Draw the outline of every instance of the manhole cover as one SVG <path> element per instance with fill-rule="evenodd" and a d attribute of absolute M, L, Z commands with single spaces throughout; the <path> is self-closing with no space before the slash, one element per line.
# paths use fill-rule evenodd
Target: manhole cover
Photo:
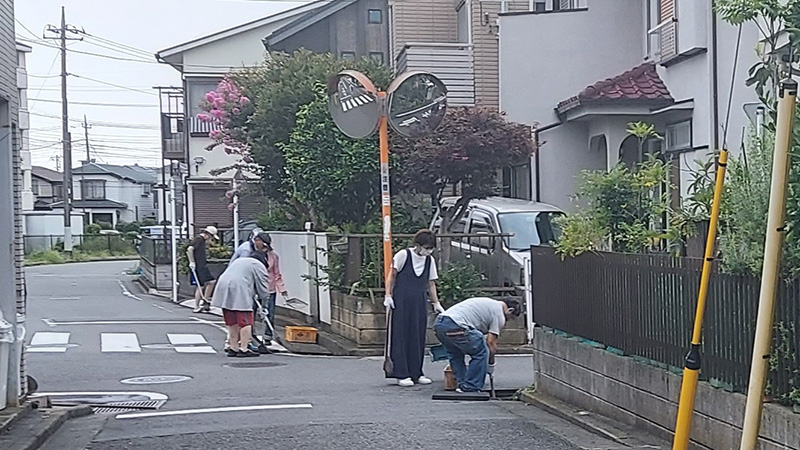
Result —
<path fill-rule="evenodd" d="M 241 362 L 235 362 L 233 363 L 225 364 L 224 367 L 235 368 L 267 368 L 284 366 L 287 365 L 283 363 L 269 362 L 253 362 L 249 363 Z"/>
<path fill-rule="evenodd" d="M 142 385 L 149 384 L 159 384 L 174 383 L 186 381 L 193 379 L 189 376 L 167 375 L 161 376 L 147 376 L 124 379 L 119 382 L 126 384 Z"/>

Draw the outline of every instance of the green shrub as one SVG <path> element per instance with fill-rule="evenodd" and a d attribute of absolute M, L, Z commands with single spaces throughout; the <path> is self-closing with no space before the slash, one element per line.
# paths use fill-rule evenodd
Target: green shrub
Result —
<path fill-rule="evenodd" d="M 65 262 L 65 258 L 59 252 L 52 250 L 48 250 L 46 251 L 33 253 L 26 258 L 27 262 L 42 262 L 52 264 L 60 264 Z"/>
<path fill-rule="evenodd" d="M 94 223 L 86 225 L 85 230 L 85 234 L 92 235 L 98 235 L 102 229 L 100 225 Z"/>
<path fill-rule="evenodd" d="M 443 306 L 447 308 L 467 298 L 477 296 L 486 295 L 480 291 L 482 283 L 482 278 L 478 269 L 473 265 L 460 262 L 450 264 L 450 265 L 439 273 L 439 279 L 437 282 L 437 290 Z"/>

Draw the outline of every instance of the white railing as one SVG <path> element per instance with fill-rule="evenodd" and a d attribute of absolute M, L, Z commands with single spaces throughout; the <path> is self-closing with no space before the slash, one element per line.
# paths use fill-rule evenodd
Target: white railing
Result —
<path fill-rule="evenodd" d="M 199 134 L 206 134 L 206 135 L 212 131 L 221 129 L 219 125 L 211 122 L 202 121 L 195 116 L 191 116 L 189 121 L 190 127 L 190 132 L 192 135 Z"/>

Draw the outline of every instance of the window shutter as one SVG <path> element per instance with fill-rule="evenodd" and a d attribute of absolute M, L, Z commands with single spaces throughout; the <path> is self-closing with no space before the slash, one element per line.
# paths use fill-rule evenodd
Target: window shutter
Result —
<path fill-rule="evenodd" d="M 193 199 L 194 225 L 196 232 L 209 225 L 214 225 L 222 229 L 227 229 L 232 227 L 232 215 L 227 206 L 230 202 L 225 195 L 228 187 L 193 185 Z"/>
<path fill-rule="evenodd" d="M 661 59 L 664 60 L 677 55 L 677 32 L 676 9 L 676 0 L 661 0 L 660 22 L 670 21 L 665 26 L 661 28 L 660 36 L 661 52 Z"/>

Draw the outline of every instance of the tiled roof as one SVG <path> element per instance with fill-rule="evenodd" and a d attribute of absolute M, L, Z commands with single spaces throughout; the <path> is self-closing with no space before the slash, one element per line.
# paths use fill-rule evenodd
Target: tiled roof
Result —
<path fill-rule="evenodd" d="M 73 208 L 85 208 L 108 209 L 127 209 L 128 205 L 124 203 L 106 199 L 90 199 L 86 200 L 74 200 L 71 204 Z M 50 204 L 50 208 L 57 209 L 63 208 L 63 200 Z"/>
<path fill-rule="evenodd" d="M 50 182 L 53 183 L 61 183 L 63 180 L 63 173 L 47 168 L 39 166 L 32 166 L 31 171 L 32 175 Z"/>
<path fill-rule="evenodd" d="M 157 180 L 155 175 L 147 169 L 137 166 L 121 166 L 105 164 L 91 163 L 73 169 L 73 175 L 110 175 L 118 178 L 130 180 L 135 183 L 144 184 L 155 184 Z"/>
<path fill-rule="evenodd" d="M 587 87 L 577 95 L 559 103 L 557 107 L 559 112 L 564 112 L 584 104 L 596 102 L 609 102 L 614 103 L 618 101 L 631 102 L 639 102 L 649 104 L 667 104 L 675 102 L 666 86 L 659 76 L 654 63 L 645 63 L 612 78 L 600 81 Z"/>

